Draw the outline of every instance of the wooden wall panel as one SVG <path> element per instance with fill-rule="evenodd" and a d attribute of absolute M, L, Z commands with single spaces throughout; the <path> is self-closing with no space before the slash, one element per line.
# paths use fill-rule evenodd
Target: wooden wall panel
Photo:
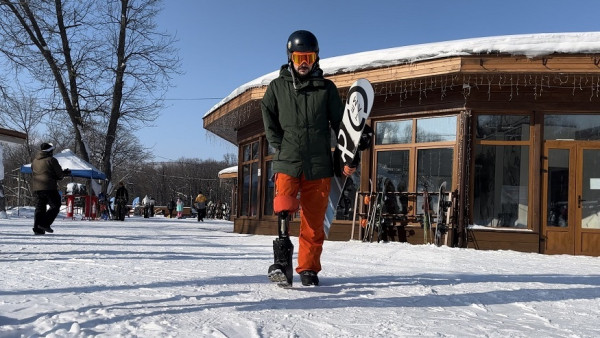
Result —
<path fill-rule="evenodd" d="M 471 240 L 469 242 L 467 247 L 483 250 L 511 250 L 525 252 L 539 252 L 539 234 L 531 232 L 492 231 L 482 230 L 484 231 L 477 231 L 469 230 Z"/>
<path fill-rule="evenodd" d="M 351 73 L 338 74 L 326 76 L 330 79 L 340 88 L 344 88 L 348 87 L 359 78 L 368 78 L 371 83 L 377 83 L 393 81 L 404 79 L 414 78 L 437 75 L 455 73 L 461 70 L 461 58 L 448 58 L 423 62 L 405 64 L 380 68 L 356 71 Z"/>
<path fill-rule="evenodd" d="M 596 232 L 592 233 L 587 232 L 581 234 L 581 254 L 585 255 L 600 256 L 600 233 Z"/>
<path fill-rule="evenodd" d="M 248 124 L 243 127 L 245 128 L 240 128 L 237 132 L 237 138 L 238 144 L 246 140 L 251 138 L 255 138 L 259 135 L 264 133 L 264 124 L 262 120 L 258 120 Z"/>
<path fill-rule="evenodd" d="M 461 58 L 461 73 L 468 73 L 494 72 L 521 73 L 535 72 L 546 73 L 563 73 L 567 72 L 586 73 L 596 73 L 600 74 L 600 69 L 597 64 L 599 56 L 551 56 L 531 59 L 524 56 L 512 57 L 514 56 L 469 56 Z"/>

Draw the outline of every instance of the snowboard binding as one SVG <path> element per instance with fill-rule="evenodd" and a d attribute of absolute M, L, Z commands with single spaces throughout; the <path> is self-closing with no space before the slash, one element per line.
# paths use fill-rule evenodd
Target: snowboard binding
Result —
<path fill-rule="evenodd" d="M 286 288 L 292 286 L 293 280 L 293 268 L 292 264 L 293 252 L 294 247 L 289 238 L 289 211 L 283 211 L 278 213 L 278 231 L 279 237 L 273 241 L 274 263 L 268 268 L 268 277 L 271 282 L 276 283 L 280 287 Z"/>

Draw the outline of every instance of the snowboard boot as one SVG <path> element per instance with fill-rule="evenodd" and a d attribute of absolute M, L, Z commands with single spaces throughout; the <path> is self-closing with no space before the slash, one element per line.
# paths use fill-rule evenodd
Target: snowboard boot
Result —
<path fill-rule="evenodd" d="M 317 272 L 309 270 L 305 270 L 300 272 L 301 281 L 303 286 L 318 286 L 319 284 L 319 280 L 317 274 Z"/>
<path fill-rule="evenodd" d="M 42 225 L 38 226 L 38 230 L 39 229 L 43 231 L 48 233 L 52 233 L 54 232 L 52 228 L 49 226 L 40 226 Z"/>
<path fill-rule="evenodd" d="M 32 229 L 35 235 L 44 235 L 45 233 L 45 231 L 40 228 L 36 226 L 35 225 Z"/>
<path fill-rule="evenodd" d="M 268 270 L 268 277 L 270 281 L 277 284 L 278 286 L 283 288 L 292 287 L 293 281 L 293 268 L 292 263 L 293 249 L 294 247 L 289 238 L 285 237 L 286 238 L 278 238 L 273 241 L 274 259 L 274 264 L 271 265 Z"/>

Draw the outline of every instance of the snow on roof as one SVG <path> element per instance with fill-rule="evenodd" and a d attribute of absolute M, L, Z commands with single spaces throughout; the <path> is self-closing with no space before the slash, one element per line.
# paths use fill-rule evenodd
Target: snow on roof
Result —
<path fill-rule="evenodd" d="M 223 174 L 236 173 L 237 173 L 238 169 L 238 165 L 234 166 L 223 169 L 220 171 L 218 173 L 219 176 Z"/>
<path fill-rule="evenodd" d="M 555 53 L 600 53 L 600 32 L 579 32 L 575 33 L 549 33 L 512 35 L 466 39 L 433 43 L 422 44 L 370 51 L 322 59 L 320 64 L 326 76 L 341 72 L 350 72 L 366 68 L 383 67 L 448 57 L 497 53 L 515 55 L 523 55 L 529 58 L 538 57 Z M 209 110 L 205 115 L 206 116 L 240 94 L 251 88 L 265 86 L 278 76 L 279 69 L 246 83 L 236 89 Z"/>

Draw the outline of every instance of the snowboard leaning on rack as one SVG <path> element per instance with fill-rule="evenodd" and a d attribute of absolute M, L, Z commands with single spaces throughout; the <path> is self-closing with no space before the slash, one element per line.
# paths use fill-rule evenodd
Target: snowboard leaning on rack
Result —
<path fill-rule="evenodd" d="M 324 226 L 324 230 L 327 237 L 329 234 L 330 228 L 335 216 L 337 209 L 347 178 L 342 172 L 345 164 L 350 164 L 354 158 L 358 149 L 358 144 L 373 104 L 374 94 L 373 88 L 369 81 L 365 79 L 359 79 L 352 84 L 349 90 L 339 131 L 337 137 L 337 145 L 334 152 L 334 176 L 331 181 L 331 190 L 329 196 L 328 208 L 325 215 Z"/>

